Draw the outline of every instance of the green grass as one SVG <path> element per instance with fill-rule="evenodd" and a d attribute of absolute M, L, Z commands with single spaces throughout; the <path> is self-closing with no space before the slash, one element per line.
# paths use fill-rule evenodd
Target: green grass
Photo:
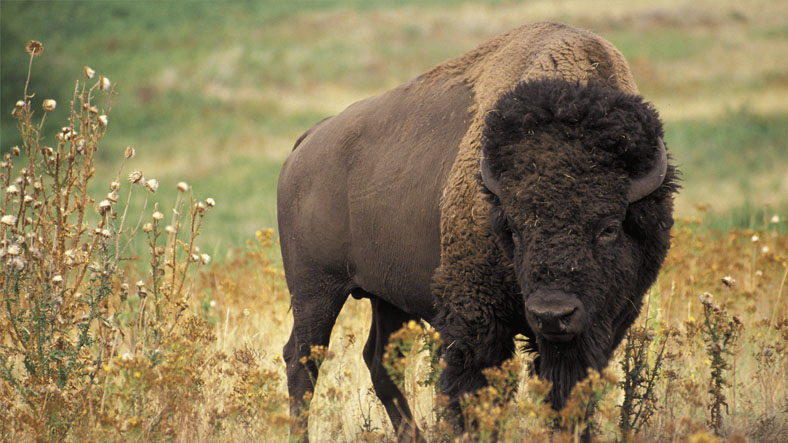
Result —
<path fill-rule="evenodd" d="M 666 138 L 675 160 L 682 172 L 684 204 L 716 203 L 717 210 L 745 211 L 748 207 L 756 208 L 764 204 L 785 207 L 788 202 L 785 192 L 788 185 L 785 174 L 786 168 L 785 141 L 788 137 L 788 114 L 778 114 L 766 116 L 754 114 L 744 109 L 729 114 L 718 120 L 693 120 L 666 123 Z"/>
<path fill-rule="evenodd" d="M 613 42 L 628 58 L 642 93 L 656 103 L 665 120 L 668 145 L 683 174 L 684 189 L 677 202 L 679 216 L 695 215 L 698 204 L 710 204 L 714 216 L 726 221 L 729 213 L 757 211 L 766 202 L 776 209 L 788 207 L 788 185 L 780 172 L 788 169 L 788 156 L 782 154 L 788 126 L 788 67 L 782 62 L 788 54 L 784 7 L 778 1 L 764 1 L 743 12 L 736 4 L 703 2 L 692 8 L 670 2 L 636 1 L 604 8 L 577 3 L 563 7 L 542 1 L 518 2 L 438 0 L 416 2 L 332 0 L 328 1 L 260 2 L 171 2 L 0 2 L 0 149 L 4 152 L 19 142 L 9 111 L 21 95 L 27 66 L 24 42 L 32 38 L 44 42 L 45 54 L 36 60 L 31 81 L 38 107 L 42 98 L 55 98 L 59 103 L 44 129 L 47 143 L 54 144 L 54 133 L 64 124 L 75 80 L 87 64 L 108 77 L 117 85 L 108 135 L 101 146 L 97 182 L 106 184 L 113 178 L 124 147 L 132 144 L 139 154 L 126 169 L 139 169 L 171 189 L 181 179 L 192 184 L 198 198 L 214 197 L 218 204 L 213 219 L 207 219 L 202 240 L 220 253 L 252 236 L 256 229 L 275 226 L 275 186 L 278 169 L 296 138 L 316 121 L 342 110 L 356 100 L 382 92 L 518 24 L 541 20 L 560 20 L 596 31 Z"/>
<path fill-rule="evenodd" d="M 613 32 L 605 35 L 607 39 L 617 47 L 628 60 L 646 60 L 650 63 L 657 63 L 680 59 L 689 59 L 697 56 L 714 44 L 711 36 L 698 36 L 685 30 L 665 29 L 655 29 L 641 32 L 633 32 L 629 30 Z"/>

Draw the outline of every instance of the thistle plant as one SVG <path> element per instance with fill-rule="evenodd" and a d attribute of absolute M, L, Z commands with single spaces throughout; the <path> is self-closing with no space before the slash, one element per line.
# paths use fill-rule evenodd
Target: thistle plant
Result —
<path fill-rule="evenodd" d="M 728 378 L 728 372 L 731 368 L 726 359 L 726 355 L 733 355 L 733 349 L 743 327 L 741 320 L 737 316 L 729 317 L 725 309 L 713 303 L 713 296 L 706 292 L 699 297 L 704 309 L 704 323 L 703 336 L 706 352 L 709 358 L 711 371 L 708 391 L 709 397 L 708 408 L 710 413 L 708 423 L 716 435 L 720 435 L 723 422 L 723 407 L 728 414 L 728 405 L 724 389 L 732 386 Z"/>
<path fill-rule="evenodd" d="M 86 66 L 74 89 L 67 122 L 51 141 L 42 134 L 43 123 L 59 104 L 53 99 L 43 99 L 38 111 L 35 94 L 28 92 L 33 61 L 45 51 L 41 42 L 31 41 L 25 47 L 31 58 L 23 94 L 12 110 L 23 144 L 11 147 L 0 163 L 0 182 L 4 191 L 0 216 L 0 355 L 0 380 L 12 389 L 3 390 L 2 407 L 11 409 L 22 435 L 33 435 L 36 439 L 59 440 L 80 435 L 86 426 L 97 422 L 123 433 L 137 425 L 146 426 L 145 434 L 151 436 L 167 426 L 160 416 L 145 422 L 140 393 L 155 380 L 154 366 L 178 374 L 179 362 L 168 358 L 172 352 L 210 341 L 210 334 L 200 333 L 199 320 L 180 321 L 191 292 L 187 276 L 191 264 L 206 264 L 211 258 L 200 252 L 194 243 L 209 204 L 195 201 L 185 183 L 177 185 L 179 193 L 171 221 L 166 228 L 160 226 L 159 211 L 154 212 L 152 223 L 143 223 L 148 199 L 158 188 L 158 182 L 135 170 L 129 177 L 130 183 L 121 184 L 124 164 L 136 155 L 133 147 L 126 147 L 116 179 L 112 180 L 104 197 L 95 198 L 90 195 L 97 165 L 95 157 L 107 132 L 114 91 L 113 82 Z M 129 264 L 128 249 L 140 229 L 146 233 L 151 255 L 151 277 L 138 277 L 133 289 L 127 278 L 140 272 Z M 129 203 L 134 192 L 144 193 L 143 211 L 136 217 L 129 213 Z M 121 192 L 126 194 L 125 205 L 119 203 Z M 119 386 L 115 383 L 119 378 L 129 382 Z"/>
<path fill-rule="evenodd" d="M 624 396 L 621 406 L 621 410 L 619 426 L 622 432 L 626 433 L 631 432 L 637 433 L 649 420 L 656 410 L 657 406 L 656 390 L 658 381 L 660 377 L 667 344 L 671 336 L 677 333 L 675 329 L 663 328 L 659 338 L 656 337 L 655 331 L 647 326 L 630 328 L 624 340 L 623 353 L 620 362 L 620 367 L 624 375 L 624 379 L 619 382 L 619 387 L 623 390 Z"/>

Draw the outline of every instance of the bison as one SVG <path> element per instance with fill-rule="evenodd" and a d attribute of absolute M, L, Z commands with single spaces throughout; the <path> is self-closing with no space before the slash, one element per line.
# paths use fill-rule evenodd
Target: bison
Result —
<path fill-rule="evenodd" d="M 282 254 L 294 321 L 291 335 L 284 349 L 292 413 L 305 430 L 304 395 L 312 391 L 318 375 L 317 362 L 306 359 L 312 346 L 327 346 L 334 322 L 348 296 L 370 299 L 373 323 L 363 353 L 376 392 L 400 437 L 417 434 L 406 399 L 381 366 L 389 335 L 411 319 L 432 323 L 445 341 L 440 389 L 456 408 L 461 396 L 486 385 L 482 371 L 514 356 L 516 334 L 526 336 L 528 349 L 536 354 L 533 372 L 554 384 L 548 400 L 560 410 L 574 384 L 586 377 L 589 368 L 601 370 L 640 311 L 643 295 L 654 281 L 669 248 L 677 170 L 668 161 L 659 114 L 639 94 L 624 58 L 609 42 L 589 32 L 554 23 L 539 23 L 516 28 L 383 94 L 357 102 L 339 114 L 320 121 L 299 138 L 284 165 L 278 183 L 278 219 Z"/>

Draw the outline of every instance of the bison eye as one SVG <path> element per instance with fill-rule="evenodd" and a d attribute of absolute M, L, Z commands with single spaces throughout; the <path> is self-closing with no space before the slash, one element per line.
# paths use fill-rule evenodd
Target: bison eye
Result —
<path fill-rule="evenodd" d="M 598 232 L 597 237 L 597 241 L 601 243 L 608 243 L 616 240 L 620 234 L 621 228 L 621 223 L 618 221 L 613 221 L 603 225 L 602 229 Z"/>

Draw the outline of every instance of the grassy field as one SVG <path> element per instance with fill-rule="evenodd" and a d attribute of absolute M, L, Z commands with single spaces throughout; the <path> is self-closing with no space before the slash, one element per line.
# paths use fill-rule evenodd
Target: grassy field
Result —
<path fill-rule="evenodd" d="M 653 415 L 635 436 L 646 441 L 675 441 L 715 431 L 727 440 L 740 437 L 755 441 L 788 440 L 788 293 L 785 292 L 788 247 L 788 3 L 777 1 L 428 1 L 346 0 L 276 2 L 0 2 L 0 149 L 3 155 L 23 144 L 10 110 L 22 98 L 29 58 L 23 47 L 31 38 L 44 42 L 44 54 L 35 60 L 30 88 L 36 95 L 32 102 L 40 119 L 42 98 L 57 99 L 58 107 L 46 117 L 41 145 L 56 146 L 55 136 L 67 119 L 76 81 L 88 64 L 115 86 L 107 132 L 96 151 L 90 194 L 99 200 L 115 177 L 126 146 L 134 146 L 138 155 L 127 161 L 120 181 L 135 168 L 162 184 L 156 194 L 134 191 L 129 213 L 139 213 L 148 194 L 146 221 L 154 202 L 169 216 L 177 197 L 176 183 L 188 181 L 195 196 L 218 203 L 208 214 L 197 242 L 214 264 L 197 271 L 172 266 L 163 273 L 190 275 L 181 311 L 178 298 L 161 298 L 162 311 L 143 323 L 145 305 L 138 295 L 121 298 L 123 282 L 148 281 L 152 276 L 138 267 L 114 274 L 101 301 L 96 300 L 95 314 L 86 321 L 97 342 L 90 346 L 92 354 L 75 356 L 81 362 L 65 383 L 24 375 L 23 352 L 6 338 L 0 340 L 3 357 L 17 369 L 0 373 L 0 440 L 220 440 L 221 441 L 287 439 L 286 392 L 281 351 L 292 320 L 275 242 L 275 183 L 282 162 L 296 138 L 318 120 L 341 111 L 352 102 L 384 91 L 523 22 L 555 19 L 600 33 L 626 55 L 642 94 L 657 107 L 666 123 L 666 143 L 684 175 L 670 257 L 638 323 L 656 334 L 633 334 L 631 343 L 647 350 L 652 368 L 666 338 L 660 376 L 644 405 L 653 404 Z M 365 301 L 350 301 L 341 314 L 313 404 L 311 435 L 319 441 L 395 438 L 381 406 L 372 392 L 361 353 L 369 325 L 369 308 Z M 504 435 L 520 439 L 547 439 L 550 417 L 539 415 L 538 384 L 523 377 L 517 403 L 502 409 L 491 420 Z M 625 391 L 604 379 L 588 388 L 601 398 L 594 425 L 601 440 L 623 439 L 627 436 L 619 427 Z M 409 354 L 408 396 L 427 435 L 439 438 L 431 387 L 415 383 L 426 376 L 425 354 Z M 619 382 L 631 372 L 620 367 L 628 358 L 623 345 L 611 367 Z M 707 338 L 727 331 L 737 338 L 722 350 Z M 75 338 L 51 341 L 52 356 L 73 348 L 63 343 Z M 713 426 L 714 407 L 725 404 L 722 425 Z M 146 263 L 148 247 L 139 239 L 132 248 Z M 95 313 L 75 297 L 73 312 Z M 415 325 L 402 339 L 418 339 L 422 325 Z M 4 302 L 8 302 L 10 277 L 4 270 Z M 705 306 L 697 297 L 707 291 L 714 301 Z M 74 283 L 76 269 L 67 268 L 63 278 Z M 529 357 L 518 355 L 519 367 L 528 367 Z M 112 314 L 116 327 L 101 326 Z M 743 326 L 730 330 L 735 314 Z M 65 402 L 54 410 L 50 398 Z M 725 361 L 720 377 L 712 374 Z"/>
<path fill-rule="evenodd" d="M 98 181 L 109 182 L 115 163 L 127 144 L 136 147 L 139 154 L 133 165 L 170 188 L 183 179 L 218 200 L 217 221 L 205 228 L 206 244 L 220 253 L 250 237 L 258 227 L 275 227 L 274 190 L 278 168 L 299 135 L 324 116 L 335 114 L 354 101 L 381 92 L 423 72 L 436 63 L 469 50 L 494 35 L 523 23 L 541 20 L 559 20 L 592 30 L 611 40 L 627 56 L 642 93 L 657 106 L 666 122 L 667 143 L 684 173 L 684 190 L 678 200 L 679 215 L 697 215 L 696 205 L 705 204 L 721 215 L 767 205 L 785 210 L 788 181 L 784 177 L 788 156 L 782 155 L 788 128 L 788 69 L 783 61 L 788 55 L 787 7 L 778 1 L 720 2 L 610 2 L 603 8 L 577 1 L 493 2 L 468 3 L 438 0 L 422 6 L 405 3 L 335 1 L 290 3 L 274 2 L 193 2 L 185 9 L 174 3 L 114 2 L 99 7 L 89 2 L 10 2 L 2 3 L 2 107 L 7 110 L 20 96 L 26 70 L 23 42 L 34 38 L 43 42 L 47 52 L 31 81 L 40 97 L 51 97 L 66 105 L 73 93 L 73 82 L 87 64 L 117 84 L 111 129 L 102 147 Z M 0 116 L 3 152 L 18 142 L 9 113 Z M 51 134 L 66 114 L 62 105 L 47 128 Z"/>

